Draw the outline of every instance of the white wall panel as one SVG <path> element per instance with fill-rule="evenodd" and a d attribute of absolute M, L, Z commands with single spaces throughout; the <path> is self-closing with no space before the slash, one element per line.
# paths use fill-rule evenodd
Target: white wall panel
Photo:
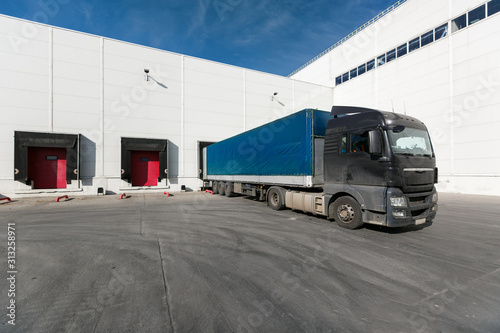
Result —
<path fill-rule="evenodd" d="M 13 71 L 9 70 L 2 70 L 2 79 L 0 82 L 0 88 L 5 89 L 5 88 L 14 90 L 13 89 L 25 91 L 26 90 L 36 92 L 47 92 L 48 88 L 47 79 L 47 75 L 41 75 L 22 72 Z"/>
<path fill-rule="evenodd" d="M 55 112 L 64 112 L 79 113 L 89 115 L 98 116 L 99 112 L 100 104 L 99 99 L 95 98 L 90 98 L 86 97 L 65 95 L 59 94 L 55 94 L 54 97 L 53 107 Z"/>
<path fill-rule="evenodd" d="M 0 91 L 0 104 L 7 109 L 12 108 L 19 109 L 19 112 L 29 112 L 29 110 L 37 110 L 34 112 L 38 112 L 42 110 L 47 110 L 48 100 L 47 94 L 43 92 L 39 92 L 27 90 L 14 89 L 6 88 L 2 88 Z M 16 116 L 16 118 L 21 116 L 17 113 L 11 113 Z M 29 96 L 27 96 L 27 92 L 29 92 Z M 29 121 L 29 118 L 24 120 Z M 25 116 L 30 113 L 26 113 Z"/>
<path fill-rule="evenodd" d="M 66 44 L 57 44 L 60 43 L 66 43 L 63 39 L 59 40 L 57 38 L 57 34 L 54 32 L 53 56 L 56 65 L 59 61 L 92 66 L 99 66 L 100 60 L 100 55 L 98 47 L 99 46 L 97 38 L 94 38 L 96 46 L 92 49 L 84 49 L 76 47 L 67 46 Z M 66 35 L 64 39 L 68 39 L 69 39 Z"/>

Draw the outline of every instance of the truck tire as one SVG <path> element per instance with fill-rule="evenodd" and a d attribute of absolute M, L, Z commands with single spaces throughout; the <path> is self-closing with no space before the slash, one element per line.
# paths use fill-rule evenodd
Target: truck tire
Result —
<path fill-rule="evenodd" d="M 270 207 L 275 210 L 281 210 L 285 208 L 285 200 L 283 191 L 279 189 L 281 188 L 275 187 L 271 187 L 268 192 L 267 195 L 267 200 Z"/>
<path fill-rule="evenodd" d="M 225 185 L 225 195 L 228 197 L 232 197 L 234 196 L 233 187 L 232 183 L 228 182 L 226 182 Z"/>
<path fill-rule="evenodd" d="M 218 194 L 218 182 L 213 181 L 215 182 L 212 183 L 212 190 L 213 194 Z"/>
<path fill-rule="evenodd" d="M 223 195 L 225 194 L 225 183 L 223 182 L 219 182 L 217 183 L 218 187 L 218 194 Z"/>
<path fill-rule="evenodd" d="M 329 216 L 334 218 L 338 225 L 341 227 L 349 229 L 356 229 L 363 226 L 361 209 L 359 204 L 356 200 L 351 197 L 347 196 L 343 196 L 335 200 L 329 207 Z"/>

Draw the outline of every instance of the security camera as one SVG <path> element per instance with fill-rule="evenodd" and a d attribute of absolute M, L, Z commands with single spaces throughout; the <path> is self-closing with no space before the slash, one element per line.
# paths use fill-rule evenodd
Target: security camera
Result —
<path fill-rule="evenodd" d="M 144 71 L 147 75 L 149 73 L 149 69 L 144 69 Z"/>

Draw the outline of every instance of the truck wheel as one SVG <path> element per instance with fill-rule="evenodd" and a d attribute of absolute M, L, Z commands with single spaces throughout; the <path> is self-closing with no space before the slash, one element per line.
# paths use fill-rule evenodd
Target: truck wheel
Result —
<path fill-rule="evenodd" d="M 339 226 L 344 228 L 351 229 L 356 229 L 363 226 L 361 209 L 357 201 L 351 197 L 347 196 L 343 196 L 334 201 L 329 207 L 329 216 L 334 218 Z"/>
<path fill-rule="evenodd" d="M 285 208 L 285 202 L 283 193 L 279 188 L 275 187 L 271 187 L 267 194 L 267 198 L 269 206 L 273 209 L 276 210 L 281 210 Z"/>
<path fill-rule="evenodd" d="M 233 187 L 231 183 L 230 182 L 226 182 L 225 185 L 225 195 L 228 197 L 233 197 L 234 195 L 233 191 Z"/>
<path fill-rule="evenodd" d="M 224 195 L 225 193 L 225 183 L 223 182 L 219 182 L 217 183 L 218 187 L 218 192 L 220 195 Z"/>
<path fill-rule="evenodd" d="M 212 185 L 212 190 L 213 194 L 218 194 L 218 182 L 213 182 Z"/>

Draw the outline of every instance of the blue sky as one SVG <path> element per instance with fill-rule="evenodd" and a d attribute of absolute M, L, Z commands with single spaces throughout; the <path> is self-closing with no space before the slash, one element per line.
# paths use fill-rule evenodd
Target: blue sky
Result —
<path fill-rule="evenodd" d="M 0 13 L 7 15 L 148 46 L 192 56 L 280 75 L 287 75 L 335 43 L 397 1 L 393 0 L 318 0 L 314 1 L 284 0 L 120 0 L 0 0 Z"/>

